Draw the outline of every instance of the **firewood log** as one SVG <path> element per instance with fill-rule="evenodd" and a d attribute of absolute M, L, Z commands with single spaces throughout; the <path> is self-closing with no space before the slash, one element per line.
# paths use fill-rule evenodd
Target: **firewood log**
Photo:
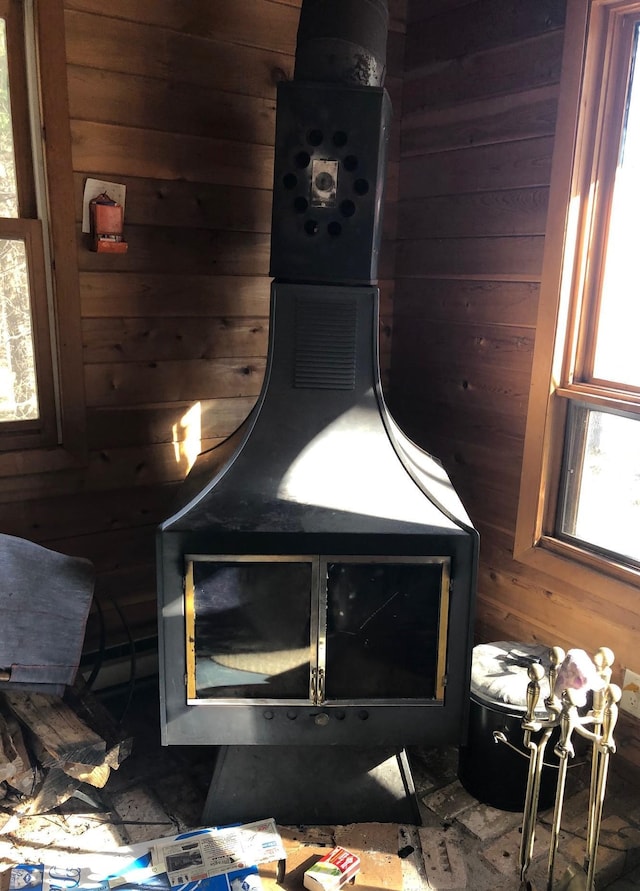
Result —
<path fill-rule="evenodd" d="M 106 742 L 82 722 L 71 708 L 64 703 L 60 697 L 34 693 L 5 693 L 5 699 L 11 709 L 16 716 L 40 742 L 49 755 L 43 766 L 60 765 L 67 762 L 81 763 L 96 766 L 103 764 L 106 754 Z"/>
<path fill-rule="evenodd" d="M 3 715 L 0 713 L 0 782 L 4 783 L 5 781 L 10 780 L 22 773 L 24 766 L 22 760 L 15 747 L 6 721 Z"/>

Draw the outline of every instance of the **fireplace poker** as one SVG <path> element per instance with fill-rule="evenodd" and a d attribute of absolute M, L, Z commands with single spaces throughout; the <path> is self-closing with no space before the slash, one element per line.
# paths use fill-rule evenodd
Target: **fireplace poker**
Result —
<path fill-rule="evenodd" d="M 546 745 L 553 730 L 559 728 L 559 738 L 554 750 L 559 762 L 547 871 L 547 891 L 553 891 L 555 863 L 561 826 L 568 762 L 575 754 L 572 740 L 575 734 L 587 740 L 592 746 L 591 769 L 584 874 L 573 877 L 571 887 L 594 891 L 596 860 L 610 755 L 616 751 L 613 735 L 618 715 L 618 703 L 621 697 L 621 689 L 610 681 L 614 654 L 607 648 L 599 649 L 592 663 L 583 651 L 573 650 L 566 654 L 557 646 L 550 651 L 549 683 L 551 692 L 544 702 L 547 712 L 543 717 L 536 713 L 540 695 L 540 685 L 545 673 L 541 665 L 533 662 L 528 669 L 527 705 L 522 724 L 524 745 L 530 752 L 519 861 L 521 888 L 527 888 L 526 874 L 532 860 L 542 771 Z M 580 710 L 586 703 L 585 689 L 592 689 L 592 706 L 584 715 Z M 542 734 L 537 742 L 531 738 L 534 733 Z"/>
<path fill-rule="evenodd" d="M 534 845 L 540 786 L 546 746 L 552 732 L 552 727 L 546 727 L 538 743 L 532 739 L 532 734 L 542 730 L 542 724 L 536 720 L 535 715 L 540 695 L 540 682 L 544 676 L 544 669 L 540 663 L 531 663 L 528 669 L 529 683 L 527 687 L 527 709 L 522 725 L 524 732 L 523 744 L 530 752 L 527 784 L 525 798 L 522 835 L 519 861 L 521 882 L 523 881 L 532 858 Z"/>

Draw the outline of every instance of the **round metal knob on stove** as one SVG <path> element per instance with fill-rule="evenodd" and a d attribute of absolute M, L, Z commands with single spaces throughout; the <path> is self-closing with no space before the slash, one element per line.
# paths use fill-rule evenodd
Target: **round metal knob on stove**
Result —
<path fill-rule="evenodd" d="M 315 184 L 318 191 L 327 192 L 331 191 L 335 187 L 335 182 L 332 176 L 326 172 L 320 172 L 315 179 Z"/>

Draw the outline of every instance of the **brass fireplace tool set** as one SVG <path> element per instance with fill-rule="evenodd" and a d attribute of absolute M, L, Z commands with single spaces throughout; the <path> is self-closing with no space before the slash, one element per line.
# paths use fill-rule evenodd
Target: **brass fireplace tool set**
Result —
<path fill-rule="evenodd" d="M 562 881 L 562 887 L 578 891 L 594 891 L 596 859 L 610 754 L 616 751 L 613 733 L 616 723 L 621 689 L 610 681 L 614 656 L 610 649 L 600 648 L 592 661 L 583 650 L 569 650 L 567 654 L 557 646 L 550 650 L 549 681 L 549 695 L 544 700 L 546 715 L 539 707 L 542 681 L 546 672 L 540 663 L 534 662 L 528 668 L 528 682 L 525 715 L 522 721 L 525 748 L 530 751 L 519 863 L 521 890 L 532 887 L 526 882 L 526 874 L 532 859 L 541 779 L 546 746 L 554 730 L 558 729 L 558 740 L 554 748 L 558 761 L 558 773 L 551 832 L 547 876 L 547 891 L 554 890 L 554 869 L 560 832 L 568 763 L 575 753 L 572 741 L 575 734 L 591 744 L 591 766 L 584 876 L 578 875 L 568 884 Z M 592 697 L 590 707 L 586 709 L 589 690 Z"/>

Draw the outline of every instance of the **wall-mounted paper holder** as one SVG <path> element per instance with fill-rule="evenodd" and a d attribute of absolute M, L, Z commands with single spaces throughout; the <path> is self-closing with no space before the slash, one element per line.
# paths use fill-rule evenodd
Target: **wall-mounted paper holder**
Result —
<path fill-rule="evenodd" d="M 128 246 L 123 237 L 123 206 L 111 198 L 106 191 L 91 200 L 89 204 L 91 241 L 92 250 L 101 253 L 115 253 L 122 254 L 127 252 Z"/>

